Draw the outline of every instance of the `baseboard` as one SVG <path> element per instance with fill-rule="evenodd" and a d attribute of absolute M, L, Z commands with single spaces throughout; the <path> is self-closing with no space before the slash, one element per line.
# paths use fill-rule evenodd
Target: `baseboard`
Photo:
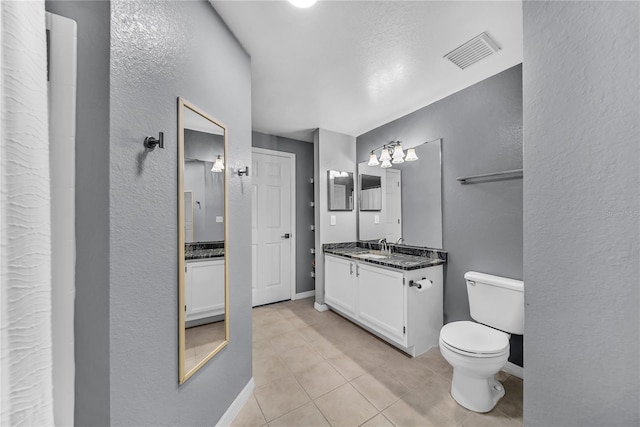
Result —
<path fill-rule="evenodd" d="M 252 377 L 247 384 L 235 399 L 223 415 L 216 425 L 216 427 L 229 427 L 251 396 L 255 388 L 255 383 L 253 377 Z"/>
<path fill-rule="evenodd" d="M 302 299 L 313 297 L 315 296 L 315 290 L 310 290 L 312 291 L 309 291 L 298 293 L 295 295 L 295 300 Z"/>
<path fill-rule="evenodd" d="M 324 312 L 328 310 L 328 306 L 325 304 L 320 304 L 316 302 L 315 304 L 314 302 L 314 307 L 317 311 L 322 312 Z"/>
<path fill-rule="evenodd" d="M 502 370 L 521 379 L 523 379 L 524 375 L 524 371 L 523 367 L 521 367 L 511 362 L 508 362 Z"/>

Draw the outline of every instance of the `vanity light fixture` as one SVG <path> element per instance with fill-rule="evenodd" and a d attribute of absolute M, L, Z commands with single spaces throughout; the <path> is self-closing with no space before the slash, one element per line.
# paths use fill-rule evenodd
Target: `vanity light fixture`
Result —
<path fill-rule="evenodd" d="M 407 150 L 406 157 L 403 159 L 406 161 L 413 161 L 418 160 L 418 158 L 415 151 L 415 148 L 410 148 Z"/>
<path fill-rule="evenodd" d="M 371 151 L 368 163 L 369 166 L 377 166 L 379 165 L 383 168 L 387 168 L 392 167 L 392 164 L 399 164 L 408 161 L 414 161 L 418 159 L 414 148 L 408 149 L 406 154 L 404 153 L 401 141 L 391 141 L 391 143 L 386 144 Z M 380 157 L 378 158 L 374 152 L 381 149 Z"/>
<path fill-rule="evenodd" d="M 306 8 L 310 7 L 315 4 L 317 0 L 289 0 L 290 3 L 295 6 L 299 8 Z"/>
<path fill-rule="evenodd" d="M 329 179 L 332 179 L 344 177 L 349 177 L 349 173 L 345 171 L 330 170 L 329 173 Z"/>
<path fill-rule="evenodd" d="M 379 160 L 383 163 L 386 161 L 390 161 L 391 159 L 391 155 L 390 155 L 388 147 L 386 145 L 382 147 L 382 149 Z"/>
<path fill-rule="evenodd" d="M 402 146 L 400 141 L 397 141 L 395 146 L 394 146 L 392 158 L 392 163 L 397 164 L 403 163 L 405 155 L 403 151 Z"/>
<path fill-rule="evenodd" d="M 371 151 L 370 157 L 369 159 L 368 166 L 378 166 L 380 163 L 374 151 Z"/>
<path fill-rule="evenodd" d="M 216 159 L 214 160 L 213 165 L 210 171 L 216 173 L 223 172 L 224 168 L 224 163 L 222 158 L 221 155 L 217 155 Z"/>

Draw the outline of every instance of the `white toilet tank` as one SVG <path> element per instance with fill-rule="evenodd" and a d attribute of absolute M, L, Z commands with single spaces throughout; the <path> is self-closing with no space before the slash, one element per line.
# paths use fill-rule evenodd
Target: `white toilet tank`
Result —
<path fill-rule="evenodd" d="M 475 272 L 468 272 L 464 275 L 466 282 L 471 316 L 475 321 L 511 334 L 523 335 L 524 329 L 524 286 L 523 281 Z"/>

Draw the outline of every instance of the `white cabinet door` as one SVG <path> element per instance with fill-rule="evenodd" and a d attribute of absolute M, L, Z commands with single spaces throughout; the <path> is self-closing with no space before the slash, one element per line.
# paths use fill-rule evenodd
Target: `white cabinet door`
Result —
<path fill-rule="evenodd" d="M 209 261 L 187 262 L 186 267 L 185 285 L 186 315 L 187 321 L 224 314 L 225 302 L 224 277 L 224 259 Z"/>
<path fill-rule="evenodd" d="M 363 263 L 358 263 L 357 269 L 358 281 L 358 291 L 357 295 L 358 307 L 358 317 L 363 323 L 399 343 L 405 345 L 406 341 L 406 288 L 403 284 L 403 273 L 376 267 Z"/>
<path fill-rule="evenodd" d="M 345 259 L 329 256 L 325 256 L 325 301 L 329 304 L 350 314 L 355 314 L 356 282 L 355 271 L 356 263 Z"/>

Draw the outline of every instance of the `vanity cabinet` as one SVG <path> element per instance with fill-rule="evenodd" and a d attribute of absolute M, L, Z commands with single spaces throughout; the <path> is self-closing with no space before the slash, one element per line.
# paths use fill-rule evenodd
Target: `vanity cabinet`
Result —
<path fill-rule="evenodd" d="M 357 285 L 356 280 L 356 262 L 338 257 L 327 256 L 325 259 L 325 301 L 330 304 L 340 309 L 343 313 L 348 314 L 355 315 L 355 302 Z"/>
<path fill-rule="evenodd" d="M 356 266 L 358 277 L 357 297 L 358 303 L 357 309 L 358 317 L 369 326 L 379 332 L 384 334 L 395 341 L 404 345 L 406 344 L 406 300 L 407 292 L 404 275 L 400 272 L 374 267 L 362 262 Z"/>
<path fill-rule="evenodd" d="M 224 261 L 224 258 L 219 259 L 191 261 L 187 261 L 185 265 L 185 319 L 187 322 L 209 317 L 221 315 L 225 313 Z"/>
<path fill-rule="evenodd" d="M 382 267 L 363 261 L 344 258 L 326 254 L 325 259 L 325 302 L 330 308 L 412 356 L 417 356 L 438 345 L 439 333 L 443 323 L 443 272 L 442 265 L 438 265 L 416 270 L 404 270 Z M 423 287 L 409 286 L 411 281 L 419 281 Z"/>

